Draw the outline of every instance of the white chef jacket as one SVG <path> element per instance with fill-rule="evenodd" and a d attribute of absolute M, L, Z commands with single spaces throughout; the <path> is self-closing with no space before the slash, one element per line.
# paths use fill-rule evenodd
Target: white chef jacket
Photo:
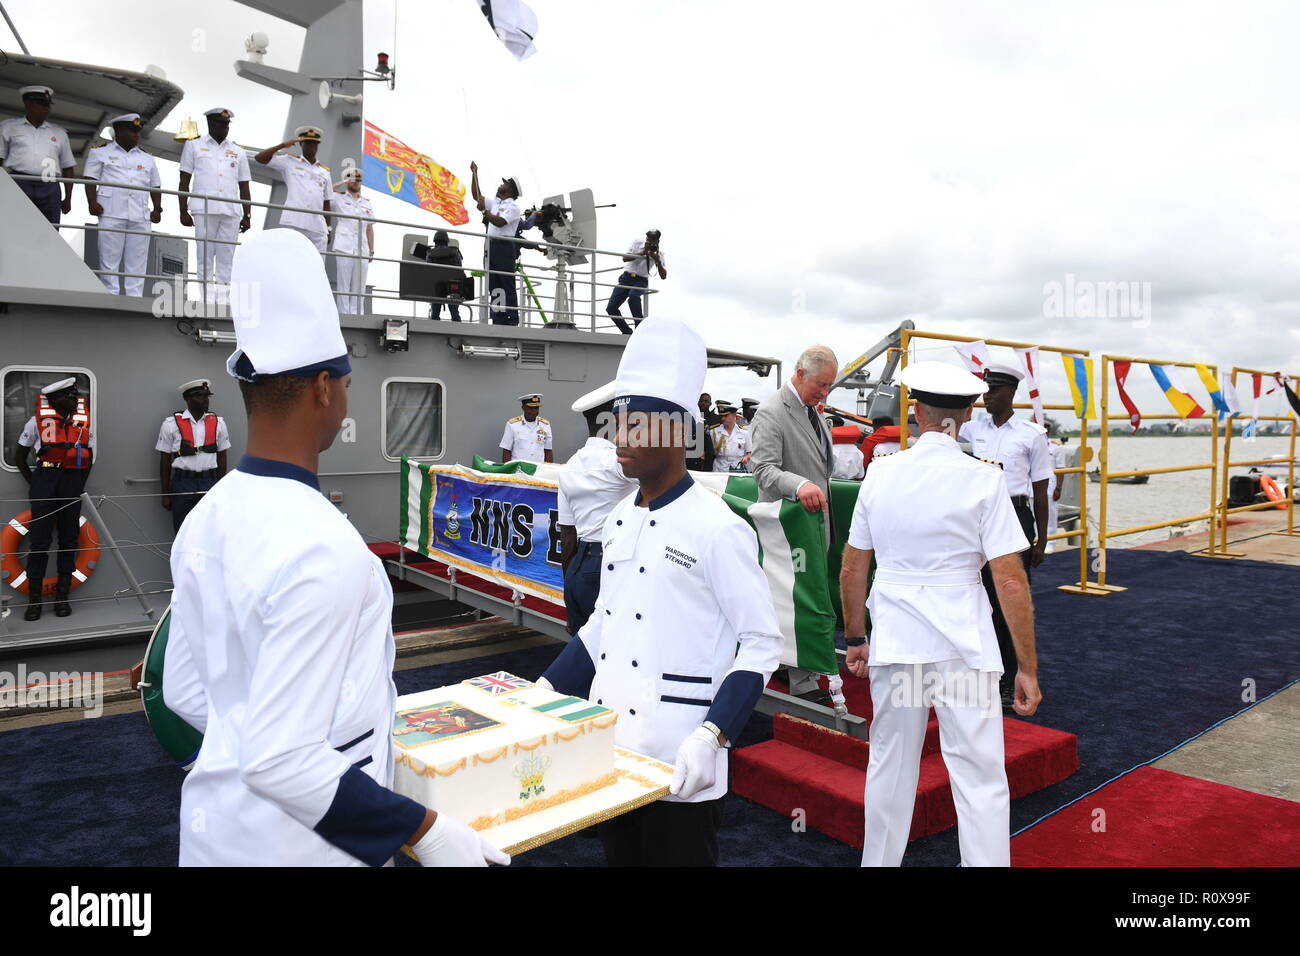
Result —
<path fill-rule="evenodd" d="M 979 575 L 983 565 L 994 558 L 1030 547 L 1012 507 L 1002 469 L 963 454 L 955 441 L 941 432 L 926 432 L 908 449 L 883 458 L 874 457 L 857 497 L 847 542 L 854 548 L 875 551 L 877 568 L 868 599 L 872 625 L 868 665 L 932 663 L 961 658 L 971 669 L 1002 672 L 1002 664 L 991 616 L 991 606 Z"/>
<path fill-rule="evenodd" d="M 193 455 L 177 457 L 171 463 L 172 469 L 206 472 L 217 468 L 217 453 L 198 451 Z M 174 416 L 168 416 L 162 423 L 156 447 L 157 451 L 172 454 L 180 450 L 181 444 L 181 433 Z M 191 422 L 195 447 L 210 444 L 203 416 L 196 421 L 187 407 L 180 415 Z M 216 442 L 219 452 L 231 448 L 227 426 L 223 417 L 217 415 Z"/>
<path fill-rule="evenodd" d="M 334 251 L 363 256 L 368 256 L 371 252 L 367 236 L 367 223 L 361 220 L 336 217 L 331 217 L 334 224 L 334 235 L 330 248 Z M 363 196 L 354 197 L 349 193 L 345 192 L 331 196 L 331 211 L 374 218 L 374 210 L 369 200 Z"/>
<path fill-rule="evenodd" d="M 247 456 L 195 505 L 174 541 L 171 557 L 174 591 L 164 677 L 164 699 L 169 709 L 204 733 L 203 745 L 181 793 L 180 860 L 181 865 L 380 865 L 389 859 L 423 822 L 424 807 L 392 792 L 393 766 L 391 735 L 396 696 L 393 680 L 392 593 L 384 569 L 343 515 L 319 493 L 315 475 L 294 465 Z"/>
<path fill-rule="evenodd" d="M 974 457 L 998 462 L 1002 465 L 1010 495 L 1033 496 L 1032 483 L 1050 478 L 1052 470 L 1045 434 L 1041 428 L 1031 422 L 1013 415 L 1000 427 L 994 424 L 992 416 L 986 412 L 977 412 L 960 429 L 959 440 L 970 443 Z"/>
<path fill-rule="evenodd" d="M 32 449 L 33 453 L 39 453 L 42 446 L 35 416 L 31 416 L 27 421 L 19 435 L 18 444 L 24 447 Z M 93 450 L 95 446 L 95 435 L 92 431 L 87 441 L 87 447 Z"/>
<path fill-rule="evenodd" d="M 568 461 L 558 479 L 558 524 L 574 526 L 579 540 L 592 543 L 600 543 L 606 517 L 614 507 L 638 489 L 638 482 L 626 477 L 617 460 L 617 448 L 606 439 L 593 436 Z"/>
<path fill-rule="evenodd" d="M 276 153 L 266 165 L 280 176 L 286 184 L 286 193 L 283 204 L 287 206 L 323 209 L 323 204 L 333 199 L 332 186 L 327 168 L 318 163 L 312 163 L 301 156 Z M 280 221 L 280 226 L 322 236 L 327 232 L 324 215 L 289 211 L 282 211 Z"/>
<path fill-rule="evenodd" d="M 624 262 L 625 270 L 630 275 L 645 277 L 649 278 L 651 265 L 649 257 L 645 256 L 645 240 L 641 238 L 633 241 L 629 247 L 627 254 L 639 256 L 634 260 Z M 658 257 L 666 271 L 666 258 L 661 250 Z"/>
<path fill-rule="evenodd" d="M 645 507 L 636 507 L 639 492 L 623 500 L 607 517 L 604 528 L 600 593 L 590 618 L 576 636 L 595 670 L 589 689 L 563 685 L 573 672 L 555 673 L 554 686 L 565 693 L 581 692 L 595 702 L 619 711 L 615 744 L 673 765 L 681 742 L 708 718 L 734 738 L 753 707 L 737 704 L 747 686 L 755 699 L 779 663 L 783 644 L 767 579 L 759 565 L 757 536 L 718 496 L 698 485 L 688 476 Z M 725 749 L 718 750 L 716 784 L 692 797 L 689 803 L 715 799 L 727 792 L 727 761 Z M 558 659 L 547 678 L 561 665 Z"/>
<path fill-rule="evenodd" d="M 857 446 L 852 444 L 833 444 L 832 478 L 851 480 L 858 480 L 864 476 L 865 468 L 861 449 Z"/>
<path fill-rule="evenodd" d="M 541 462 L 545 460 L 544 451 L 552 448 L 552 433 L 549 421 L 539 415 L 533 422 L 527 422 L 521 414 L 507 421 L 499 447 L 511 452 L 512 460 L 519 460 Z"/>
<path fill-rule="evenodd" d="M 723 425 L 715 426 L 710 432 L 715 452 L 713 468 L 714 472 L 731 472 L 734 466 L 739 465 L 741 459 L 752 452 L 752 436 L 750 431 L 737 424 L 729 434 Z"/>
<path fill-rule="evenodd" d="M 61 171 L 75 165 L 67 132 L 64 128 L 48 121 L 35 128 L 23 115 L 0 121 L 0 161 L 5 169 L 15 174 L 40 175 L 48 168 L 53 175 L 61 175 Z M 47 160 L 51 161 L 50 166 L 45 165 Z"/>
<path fill-rule="evenodd" d="M 522 217 L 521 211 L 515 199 L 499 199 L 495 197 L 486 197 L 485 202 L 485 210 L 506 220 L 504 227 L 489 223 L 487 227 L 487 236 L 492 237 L 515 237 L 519 221 Z"/>
<path fill-rule="evenodd" d="M 84 178 L 100 180 L 102 184 L 96 190 L 97 200 L 103 207 L 102 217 L 122 219 L 137 223 L 149 222 L 151 205 L 149 193 L 143 190 L 114 188 L 108 184 L 117 183 L 142 187 L 161 188 L 161 180 L 154 158 L 137 146 L 127 151 L 114 140 L 102 146 L 89 150 L 84 167 Z"/>
<path fill-rule="evenodd" d="M 239 199 L 238 183 L 251 181 L 248 158 L 246 151 L 228 138 L 219 144 L 206 132 L 199 138 L 187 141 L 183 147 L 179 165 L 181 172 L 191 174 L 190 191 L 197 194 L 216 195 Z M 188 210 L 191 215 L 221 215 L 243 218 L 243 207 L 240 203 L 210 201 L 194 198 L 188 201 Z"/>

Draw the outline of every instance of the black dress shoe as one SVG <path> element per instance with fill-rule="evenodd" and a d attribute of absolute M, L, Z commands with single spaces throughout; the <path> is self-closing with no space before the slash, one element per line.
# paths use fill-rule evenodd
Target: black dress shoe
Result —
<path fill-rule="evenodd" d="M 29 602 L 24 614 L 24 621 L 33 622 L 40 619 L 42 612 L 42 603 L 38 598 Z"/>

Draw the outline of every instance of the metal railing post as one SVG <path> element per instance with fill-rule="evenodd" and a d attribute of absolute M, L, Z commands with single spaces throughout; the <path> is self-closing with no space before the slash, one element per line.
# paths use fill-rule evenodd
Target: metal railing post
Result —
<path fill-rule="evenodd" d="M 145 596 L 141 587 L 111 532 L 88 493 L 84 492 L 80 496 L 83 509 L 99 531 L 100 535 L 108 544 L 109 548 L 132 591 L 136 596 L 149 619 L 154 619 L 156 613 Z"/>

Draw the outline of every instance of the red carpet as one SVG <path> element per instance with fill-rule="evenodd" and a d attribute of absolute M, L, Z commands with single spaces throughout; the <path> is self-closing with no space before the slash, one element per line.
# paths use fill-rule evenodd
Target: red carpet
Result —
<path fill-rule="evenodd" d="M 1105 786 L 1012 839 L 1012 860 L 1014 866 L 1133 866 L 1188 867 L 1221 866 L 1244 867 L 1300 865 L 1300 803 L 1144 766 Z"/>
<path fill-rule="evenodd" d="M 858 739 L 783 713 L 773 717 L 773 739 L 735 751 L 731 760 L 732 789 L 737 794 L 786 815 L 802 808 L 806 825 L 856 848 L 863 845 L 865 772 L 870 745 Z M 1076 736 L 1012 718 L 1003 718 L 1008 780 L 1013 799 L 1063 780 L 1078 769 Z M 945 830 L 957 823 L 947 770 L 939 752 L 937 719 L 931 716 L 923 751 L 911 839 Z M 867 681 L 844 674 L 845 695 L 850 711 L 870 718 L 871 708 Z"/>

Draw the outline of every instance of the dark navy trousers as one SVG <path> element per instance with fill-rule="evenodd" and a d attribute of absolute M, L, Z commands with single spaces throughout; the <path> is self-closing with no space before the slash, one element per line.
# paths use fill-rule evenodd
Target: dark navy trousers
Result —
<path fill-rule="evenodd" d="M 30 526 L 29 551 L 26 564 L 30 595 L 38 593 L 46 573 L 48 562 L 48 549 L 57 530 L 59 548 L 56 561 L 58 575 L 71 575 L 75 569 L 80 525 L 80 503 L 78 499 L 84 487 L 86 475 L 85 470 L 43 467 L 38 463 L 33 472 L 30 490 L 32 519 Z"/>
<path fill-rule="evenodd" d="M 586 622 L 592 613 L 599 593 L 602 549 L 602 544 L 579 541 L 577 550 L 564 573 L 564 593 L 568 629 L 574 636 Z"/>
<path fill-rule="evenodd" d="M 171 511 L 173 522 L 174 532 L 178 532 L 184 519 L 198 502 L 201 494 L 211 489 L 217 480 L 217 473 L 215 469 L 204 472 L 197 472 L 173 467 L 171 471 L 170 490 L 172 501 Z"/>

